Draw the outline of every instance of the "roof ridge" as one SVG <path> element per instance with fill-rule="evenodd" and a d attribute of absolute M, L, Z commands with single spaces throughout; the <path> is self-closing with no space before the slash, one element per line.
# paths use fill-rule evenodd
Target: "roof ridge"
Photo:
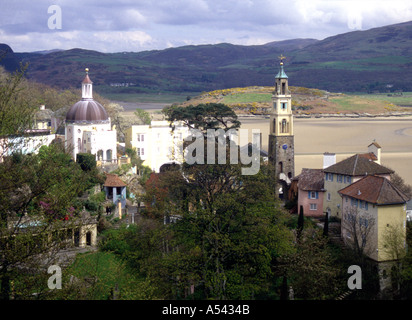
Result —
<path fill-rule="evenodd" d="M 375 177 L 380 178 L 381 178 L 382 183 L 381 184 L 378 194 L 378 196 L 376 200 L 376 203 L 380 203 L 379 202 L 378 200 L 380 199 L 382 191 L 382 189 L 386 179 L 382 177 L 374 175 Z"/>
<path fill-rule="evenodd" d="M 407 202 L 408 201 L 411 199 L 407 199 L 409 197 L 405 194 L 395 185 L 388 179 L 386 179 L 389 184 L 397 193 L 402 199 L 406 199 Z"/>
<path fill-rule="evenodd" d="M 355 157 L 355 162 L 353 168 L 352 175 L 355 175 L 356 168 L 358 160 L 358 156 L 360 155 L 356 154 Z"/>

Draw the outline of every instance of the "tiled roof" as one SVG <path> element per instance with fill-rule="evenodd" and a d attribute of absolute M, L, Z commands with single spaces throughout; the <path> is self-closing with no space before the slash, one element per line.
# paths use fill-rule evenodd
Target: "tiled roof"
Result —
<path fill-rule="evenodd" d="M 338 191 L 342 195 L 348 196 L 356 199 L 379 205 L 384 205 L 405 203 L 409 200 L 407 196 L 403 193 L 387 179 L 383 177 L 369 175 Z"/>
<path fill-rule="evenodd" d="M 299 174 L 296 178 L 298 181 L 298 187 L 300 190 L 311 191 L 320 191 L 324 190 L 324 173 L 322 169 L 311 169 L 303 168 L 301 174 Z"/>
<path fill-rule="evenodd" d="M 378 160 L 377 156 L 372 152 L 368 152 L 370 153 L 359 154 L 359 156 L 370 160 L 374 161 Z"/>
<path fill-rule="evenodd" d="M 324 172 L 333 173 L 352 176 L 357 176 L 383 174 L 390 174 L 394 172 L 394 171 L 376 163 L 370 159 L 370 157 L 358 154 L 352 156 L 339 162 L 324 169 Z"/>
<path fill-rule="evenodd" d="M 381 146 L 376 142 L 372 142 L 374 143 L 371 143 L 368 147 L 372 145 L 376 146 L 377 148 L 381 148 Z"/>
<path fill-rule="evenodd" d="M 111 187 L 123 187 L 127 185 L 116 175 L 107 173 L 106 174 L 106 180 L 104 184 L 104 186 Z"/>

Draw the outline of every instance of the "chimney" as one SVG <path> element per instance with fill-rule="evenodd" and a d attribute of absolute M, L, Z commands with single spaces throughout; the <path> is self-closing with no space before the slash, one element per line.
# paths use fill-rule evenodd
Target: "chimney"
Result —
<path fill-rule="evenodd" d="M 323 156 L 323 169 L 324 169 L 332 165 L 336 164 L 336 154 L 334 153 L 325 152 Z"/>
<path fill-rule="evenodd" d="M 369 153 L 373 153 L 377 158 L 378 159 L 374 161 L 378 164 L 381 164 L 381 146 L 374 140 L 368 147 L 368 151 Z"/>

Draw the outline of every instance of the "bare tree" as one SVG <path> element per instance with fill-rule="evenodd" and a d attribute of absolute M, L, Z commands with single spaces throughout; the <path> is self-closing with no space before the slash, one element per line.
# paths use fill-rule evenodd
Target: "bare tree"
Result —
<path fill-rule="evenodd" d="M 358 210 L 358 208 L 354 206 L 350 206 L 352 207 L 347 207 L 343 214 L 344 214 L 342 221 L 342 228 L 343 232 L 342 235 L 346 238 L 345 242 L 351 246 L 357 256 L 362 257 L 366 255 L 370 257 L 374 250 L 376 250 L 377 244 L 378 243 L 374 244 L 372 238 L 374 232 L 375 226 L 375 218 L 369 213 L 362 211 Z"/>

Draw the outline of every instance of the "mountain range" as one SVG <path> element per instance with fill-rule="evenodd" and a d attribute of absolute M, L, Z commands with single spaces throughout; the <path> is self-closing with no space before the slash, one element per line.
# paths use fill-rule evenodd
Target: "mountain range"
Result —
<path fill-rule="evenodd" d="M 103 53 L 84 49 L 56 50 L 37 52 L 14 52 L 7 44 L 0 44 L 0 52 L 8 52 L 1 62 L 9 70 L 13 70 L 19 62 L 29 63 L 27 78 L 59 88 L 78 87 L 86 67 L 90 69 L 90 74 L 98 92 L 102 94 L 120 93 L 196 92 L 247 86 L 272 86 L 279 67 L 279 55 L 283 54 L 286 58 L 284 62 L 290 85 L 321 89 L 336 92 L 361 92 L 412 91 L 412 21 L 363 31 L 353 31 L 319 40 L 313 39 L 296 39 L 272 42 L 262 45 L 245 46 L 226 43 L 211 45 L 186 46 L 161 50 L 133 52 Z"/>

